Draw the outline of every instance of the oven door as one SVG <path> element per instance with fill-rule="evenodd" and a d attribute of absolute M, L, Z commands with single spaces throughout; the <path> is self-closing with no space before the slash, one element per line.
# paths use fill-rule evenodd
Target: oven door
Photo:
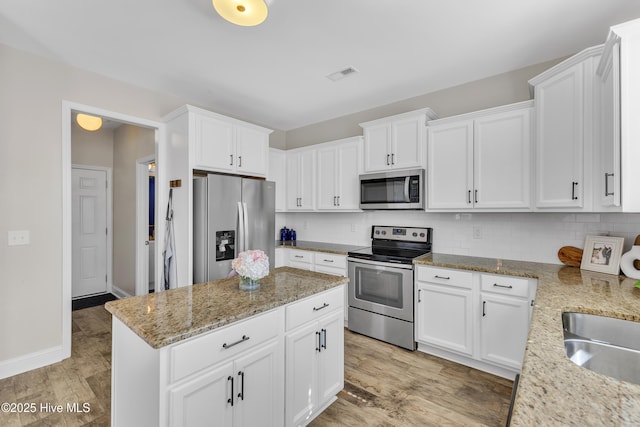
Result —
<path fill-rule="evenodd" d="M 404 264 L 390 264 L 358 259 L 348 259 L 348 275 L 350 280 L 348 287 L 348 300 L 349 306 L 411 322 L 414 318 L 413 313 L 414 304 L 413 299 L 413 266 Z"/>

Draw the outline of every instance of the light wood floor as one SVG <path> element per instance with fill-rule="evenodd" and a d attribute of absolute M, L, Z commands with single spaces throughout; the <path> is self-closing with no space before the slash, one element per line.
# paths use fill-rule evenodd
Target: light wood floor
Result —
<path fill-rule="evenodd" d="M 345 389 L 339 393 L 337 400 L 310 425 L 314 427 L 333 426 L 504 426 L 508 411 L 512 382 L 434 357 L 418 352 L 410 352 L 345 330 Z M 33 413 L 7 413 L 0 411 L 0 427 L 27 426 L 110 426 L 111 316 L 100 306 L 73 312 L 72 357 L 61 362 L 0 381 L 0 403 L 35 403 L 38 409 Z M 66 404 L 89 404 L 90 412 L 76 414 L 66 412 Z M 60 414 L 40 410 L 40 404 L 63 405 L 64 411 Z"/>

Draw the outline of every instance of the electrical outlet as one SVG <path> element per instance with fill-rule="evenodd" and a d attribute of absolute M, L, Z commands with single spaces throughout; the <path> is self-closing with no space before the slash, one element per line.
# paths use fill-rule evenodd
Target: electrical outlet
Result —
<path fill-rule="evenodd" d="M 482 239 L 482 230 L 480 227 L 476 226 L 474 226 L 473 229 L 473 238 L 476 239 Z"/>
<path fill-rule="evenodd" d="M 16 230 L 8 232 L 8 246 L 27 245 L 30 243 L 30 232 L 27 230 Z"/>

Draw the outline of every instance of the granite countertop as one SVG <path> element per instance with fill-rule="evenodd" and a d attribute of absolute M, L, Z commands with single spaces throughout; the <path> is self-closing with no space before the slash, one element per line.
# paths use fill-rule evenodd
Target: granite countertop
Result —
<path fill-rule="evenodd" d="M 272 270 L 268 276 L 262 279 L 260 288 L 254 291 L 243 291 L 238 288 L 239 277 L 217 280 L 156 293 L 108 302 L 105 307 L 111 314 L 120 320 L 152 347 L 157 349 L 278 307 L 346 283 L 348 278 L 286 267 L 280 267 Z"/>
<path fill-rule="evenodd" d="M 359 246 L 329 243 L 308 241 L 303 241 L 297 240 L 295 241 L 276 241 L 276 248 L 291 248 L 310 251 L 331 253 L 343 255 L 347 255 L 347 252 L 362 248 L 364 246 Z"/>
<path fill-rule="evenodd" d="M 636 280 L 620 276 L 603 274 L 561 265 L 439 254 L 435 253 L 426 255 L 415 260 L 415 264 L 427 265 L 534 278 L 538 279 L 536 298 L 511 424 L 512 426 L 591 425 L 612 425 L 621 426 L 640 425 L 640 385 L 614 379 L 575 365 L 566 356 L 563 339 L 562 312 L 571 311 L 588 313 L 636 321 L 640 321 L 640 289 L 634 286 Z"/>

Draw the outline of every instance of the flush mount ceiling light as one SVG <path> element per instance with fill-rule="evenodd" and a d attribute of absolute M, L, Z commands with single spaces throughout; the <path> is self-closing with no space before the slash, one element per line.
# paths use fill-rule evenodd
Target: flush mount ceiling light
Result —
<path fill-rule="evenodd" d="M 265 0 L 212 0 L 213 5 L 218 14 L 226 20 L 234 24 L 241 26 L 254 26 L 258 25 L 264 21 L 268 14 L 268 8 Z"/>
<path fill-rule="evenodd" d="M 96 131 L 102 127 L 102 118 L 95 116 L 88 115 L 86 114 L 78 113 L 76 117 L 76 121 L 80 127 L 88 131 Z"/>

